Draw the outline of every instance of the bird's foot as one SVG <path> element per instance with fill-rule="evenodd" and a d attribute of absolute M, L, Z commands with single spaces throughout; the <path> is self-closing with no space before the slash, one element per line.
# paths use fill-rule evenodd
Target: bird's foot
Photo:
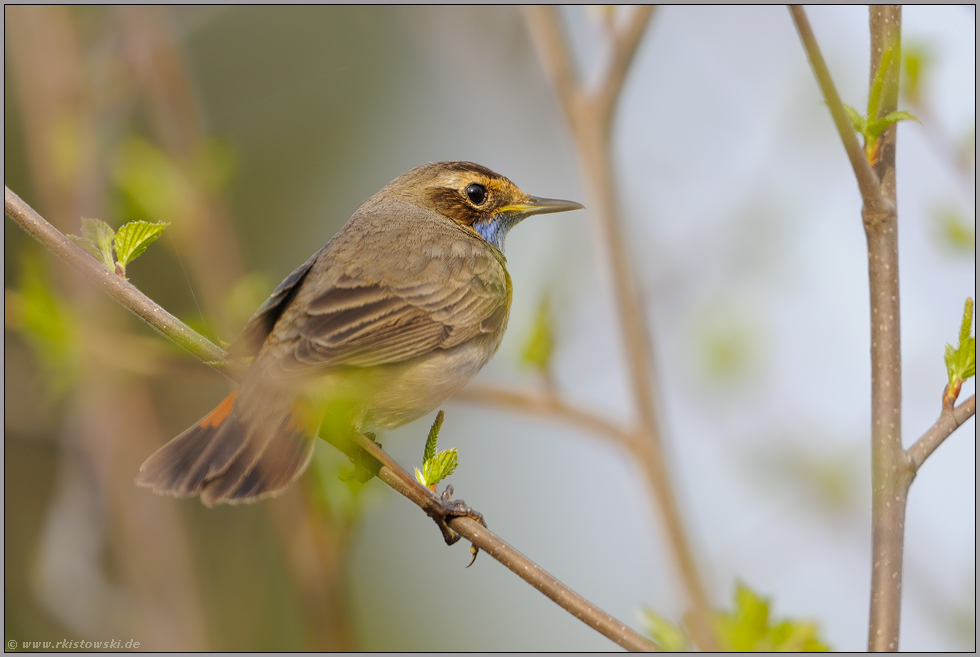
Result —
<path fill-rule="evenodd" d="M 485 527 L 487 527 L 483 514 L 471 508 L 461 499 L 451 500 L 454 490 L 452 485 L 447 485 L 443 492 L 436 499 L 433 504 L 426 512 L 438 525 L 447 545 L 454 545 L 462 536 L 448 527 L 448 520 L 458 517 L 468 517 L 474 519 Z M 475 545 L 471 545 L 471 550 L 472 557 L 468 567 L 474 563 L 479 550 Z"/>

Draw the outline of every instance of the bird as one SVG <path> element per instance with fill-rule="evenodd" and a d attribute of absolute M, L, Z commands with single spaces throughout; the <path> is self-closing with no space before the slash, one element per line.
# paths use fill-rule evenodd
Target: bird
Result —
<path fill-rule="evenodd" d="M 502 248 L 508 231 L 529 216 L 585 208 L 577 202 L 529 196 L 505 177 L 475 163 L 454 161 L 424 164 L 398 176 L 358 208 L 339 232 L 283 281 L 253 315 L 229 351 L 237 358 L 252 358 L 241 385 L 198 422 L 154 452 L 141 466 L 136 483 L 159 494 L 181 497 L 199 496 L 204 505 L 252 503 L 281 493 L 302 474 L 310 460 L 320 431 L 355 431 L 371 435 L 403 426 L 430 413 L 469 382 L 499 349 L 508 321 L 513 289 Z"/>

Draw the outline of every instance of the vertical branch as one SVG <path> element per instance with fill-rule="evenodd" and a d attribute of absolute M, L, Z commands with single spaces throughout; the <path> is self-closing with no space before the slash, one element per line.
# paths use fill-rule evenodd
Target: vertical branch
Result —
<path fill-rule="evenodd" d="M 637 439 L 631 444 L 653 494 L 654 505 L 660 512 L 671 550 L 693 610 L 693 635 L 699 646 L 707 651 L 715 648 L 710 619 L 711 610 L 673 491 L 663 452 L 656 406 L 650 333 L 631 266 L 617 201 L 611 138 L 616 105 L 633 57 L 653 12 L 651 7 L 634 8 L 626 28 L 609 30 L 613 51 L 610 65 L 595 91 L 585 92 L 575 76 L 556 9 L 549 6 L 527 7 L 526 16 L 530 31 L 570 126 L 578 152 L 584 180 L 592 200 L 590 208 L 604 242 L 604 259 L 611 268 L 621 335 L 626 353 L 633 399 L 638 416 Z"/>
<path fill-rule="evenodd" d="M 853 167 L 862 195 L 862 215 L 868 246 L 871 323 L 872 415 L 872 588 L 870 606 L 869 649 L 873 651 L 897 651 L 899 636 L 905 512 L 908 491 L 914 476 L 912 461 L 901 445 L 901 366 L 897 223 L 895 173 L 896 124 L 891 126 L 881 135 L 873 170 L 864 157 L 859 157 L 855 135 L 848 122 L 843 121 L 843 108 L 802 8 L 792 5 L 790 10 Z M 900 6 L 871 6 L 870 11 L 871 55 L 870 80 L 874 80 L 885 52 L 891 48 L 893 65 L 885 82 L 880 117 L 896 110 L 899 86 L 901 10 Z"/>
<path fill-rule="evenodd" d="M 868 247 L 871 312 L 872 414 L 872 588 L 870 606 L 869 651 L 898 651 L 899 638 L 906 496 L 914 474 L 909 459 L 902 446 L 901 429 L 901 362 L 897 217 L 896 211 L 877 212 L 865 207 L 863 215 Z M 899 79 L 901 6 L 871 6 L 870 11 L 871 55 L 871 80 L 875 77 L 885 52 L 892 48 L 894 65 L 890 67 L 881 110 L 881 116 L 897 110 Z M 880 156 L 874 167 L 880 182 L 880 194 L 894 209 L 896 200 L 895 168 L 896 126 L 891 125 L 881 137 Z"/>

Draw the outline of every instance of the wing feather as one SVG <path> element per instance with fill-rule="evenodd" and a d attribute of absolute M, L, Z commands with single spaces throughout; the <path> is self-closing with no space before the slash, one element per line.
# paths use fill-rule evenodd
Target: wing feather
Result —
<path fill-rule="evenodd" d="M 503 268 L 478 267 L 483 275 L 477 275 L 473 266 L 456 258 L 451 267 L 424 267 L 425 271 L 439 278 L 397 285 L 345 276 L 333 286 L 310 299 L 302 310 L 302 316 L 289 318 L 300 326 L 280 364 L 282 371 L 298 373 L 338 366 L 368 367 L 404 361 L 438 349 L 447 349 L 484 334 L 496 332 L 500 327 L 500 318 L 506 318 L 509 299 L 509 281 Z"/>

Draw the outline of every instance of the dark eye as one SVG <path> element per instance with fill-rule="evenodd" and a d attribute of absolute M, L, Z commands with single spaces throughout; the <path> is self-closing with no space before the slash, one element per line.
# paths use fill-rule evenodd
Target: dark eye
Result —
<path fill-rule="evenodd" d="M 477 183 L 472 183 L 464 190 L 467 197 L 473 204 L 478 206 L 483 204 L 487 198 L 487 190 L 485 186 Z"/>

